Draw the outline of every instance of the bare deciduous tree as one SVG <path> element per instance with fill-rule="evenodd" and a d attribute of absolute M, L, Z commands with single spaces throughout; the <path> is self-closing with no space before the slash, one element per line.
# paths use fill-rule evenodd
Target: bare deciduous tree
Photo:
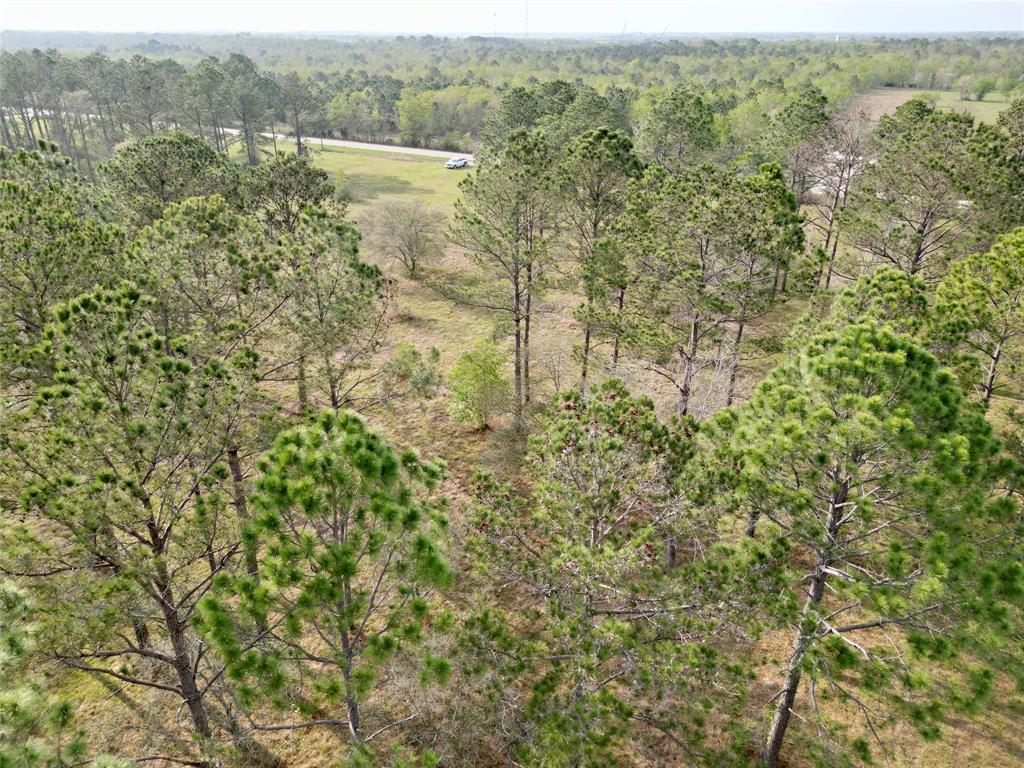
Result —
<path fill-rule="evenodd" d="M 441 223 L 444 215 L 415 198 L 414 200 L 389 203 L 381 206 L 371 222 L 371 242 L 374 248 L 386 257 L 401 262 L 410 278 L 419 278 L 421 267 L 427 262 L 440 256 L 443 251 Z"/>

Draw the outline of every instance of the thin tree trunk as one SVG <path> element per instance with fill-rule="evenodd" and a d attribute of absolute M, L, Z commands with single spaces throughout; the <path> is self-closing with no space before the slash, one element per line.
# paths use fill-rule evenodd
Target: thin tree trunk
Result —
<path fill-rule="evenodd" d="M 79 115 L 77 122 L 82 142 L 82 151 L 85 162 L 90 178 L 95 179 L 95 174 L 88 150 L 87 139 L 84 128 L 83 121 Z"/>
<path fill-rule="evenodd" d="M 828 270 L 825 282 L 825 288 L 829 289 L 832 276 L 840 238 L 840 224 L 835 224 L 835 231 L 828 262 Z M 842 185 L 842 194 L 837 213 L 841 215 L 845 209 L 848 197 L 853 171 L 853 167 L 848 165 Z"/>
<path fill-rule="evenodd" d="M 677 545 L 676 538 L 670 534 L 665 537 L 665 571 L 670 571 L 675 567 L 677 558 Z"/>
<path fill-rule="evenodd" d="M 45 140 L 50 141 L 51 139 L 49 129 L 47 125 L 44 112 L 38 107 L 38 103 L 33 98 L 32 102 L 33 106 L 32 109 L 33 117 L 37 119 L 40 132 Z"/>
<path fill-rule="evenodd" d="M 734 400 L 738 369 L 740 358 L 740 353 L 739 351 L 745 327 L 745 320 L 740 320 L 734 340 L 734 346 L 726 402 L 726 407 L 731 406 Z"/>
<path fill-rule="evenodd" d="M 581 378 L 580 389 L 583 394 L 586 394 L 588 381 L 588 369 L 592 332 L 590 317 L 593 301 L 592 296 L 588 293 L 586 300 L 586 314 L 584 322 L 584 334 L 581 365 Z"/>
<path fill-rule="evenodd" d="M 778 263 L 776 263 L 771 292 L 771 300 L 774 301 L 779 291 L 781 272 L 781 267 Z"/>
<path fill-rule="evenodd" d="M 341 633 L 341 639 L 344 657 L 342 668 L 342 672 L 345 688 L 344 697 L 348 721 L 349 732 L 355 744 L 361 744 L 363 740 L 361 729 L 361 722 L 358 701 L 353 695 L 352 667 L 355 654 L 351 635 L 347 626 Z M 345 614 L 349 614 L 350 598 L 350 586 L 346 580 L 343 588 L 346 607 Z"/>
<path fill-rule="evenodd" d="M 27 136 L 31 143 L 27 148 L 31 149 L 36 147 L 38 143 L 34 128 L 33 121 L 29 114 L 29 110 L 25 109 L 20 110 L 23 123 L 25 126 Z"/>
<path fill-rule="evenodd" d="M 908 270 L 909 274 L 913 275 L 918 273 L 923 267 L 924 251 L 931 228 L 932 213 L 928 212 L 925 216 L 917 230 L 918 241 Z"/>
<path fill-rule="evenodd" d="M 987 406 L 991 399 L 994 393 L 995 383 L 998 373 L 998 366 L 1001 358 L 1003 346 L 1001 341 L 995 348 L 990 357 L 990 363 L 983 385 L 983 402 Z"/>
<path fill-rule="evenodd" d="M 181 620 L 175 608 L 175 601 L 170 585 L 170 579 L 164 561 L 158 561 L 156 568 L 156 581 L 154 585 L 159 597 L 158 601 L 173 650 L 173 667 L 177 676 L 179 691 L 189 712 L 195 732 L 203 738 L 210 738 L 212 734 L 209 718 L 195 675 L 192 656 L 187 638 L 187 623 Z M 159 554 L 159 548 L 156 548 L 155 554 Z"/>
<path fill-rule="evenodd" d="M 110 146 L 112 142 L 108 133 L 106 122 L 104 119 L 103 110 L 101 102 L 97 98 L 96 105 L 97 118 L 104 142 L 108 146 Z"/>
<path fill-rule="evenodd" d="M 531 401 L 529 365 L 530 361 L 529 345 L 531 324 L 532 286 L 532 259 L 526 266 L 526 289 L 524 319 L 523 350 L 523 398 L 524 406 L 528 407 Z"/>
<path fill-rule="evenodd" d="M 297 382 L 299 406 L 301 414 L 307 414 L 309 411 L 309 398 L 305 356 L 301 355 L 298 359 L 297 366 Z"/>
<path fill-rule="evenodd" d="M 252 166 L 258 164 L 258 157 L 256 151 L 254 129 L 246 122 L 242 122 L 243 139 L 246 146 L 248 164 Z"/>
<path fill-rule="evenodd" d="M 230 446 L 227 451 L 228 464 L 232 479 L 233 501 L 240 525 L 243 529 L 247 528 L 250 520 L 247 505 L 245 483 L 240 460 L 238 446 Z M 247 573 L 259 583 L 259 568 L 257 554 L 257 542 L 251 541 L 249 536 L 243 531 L 243 545 L 244 559 Z"/>
<path fill-rule="evenodd" d="M 833 274 L 835 261 L 839 240 L 839 234 L 837 229 L 836 235 L 833 241 L 831 251 L 829 255 L 827 271 L 824 287 L 828 290 Z"/>
<path fill-rule="evenodd" d="M 791 717 L 802 674 L 802 663 L 812 641 L 816 626 L 812 629 L 806 629 L 803 624 L 811 612 L 821 601 L 827 576 L 819 569 L 812 581 L 801 616 L 801 627 L 798 631 L 794 640 L 787 668 L 786 680 L 773 716 L 762 758 L 764 765 L 768 768 L 776 768 L 787 728 Z"/>
<path fill-rule="evenodd" d="M 17 110 L 12 108 L 9 121 L 10 121 L 10 130 L 13 131 L 13 138 L 16 144 L 12 145 L 12 149 L 25 146 L 18 120 Z"/>
<path fill-rule="evenodd" d="M 13 138 L 8 128 L 6 113 L 6 107 L 0 107 L 0 128 L 2 128 L 2 132 L 5 145 L 12 149 L 16 148 Z"/>
<path fill-rule="evenodd" d="M 680 414 L 684 416 L 688 414 L 689 405 L 692 389 L 698 340 L 700 317 L 698 313 L 693 319 L 690 326 L 690 333 L 686 349 L 683 355 L 684 366 L 683 381 L 680 390 Z"/>
<path fill-rule="evenodd" d="M 617 306 L 616 330 L 614 335 L 612 360 L 613 368 L 617 368 L 620 354 L 620 343 L 622 316 L 624 307 L 624 298 L 626 289 L 626 285 L 620 285 L 618 293 Z"/>
<path fill-rule="evenodd" d="M 829 548 L 819 552 L 796 634 L 793 643 L 786 674 L 786 680 L 773 716 L 761 760 L 767 768 L 776 768 L 798 690 L 802 672 L 802 664 L 817 631 L 818 621 L 813 621 L 813 613 L 822 599 L 827 579 L 827 569 L 833 564 Z M 834 542 L 838 534 L 843 513 L 849 494 L 849 479 L 838 482 L 830 503 L 826 528 L 828 535 L 827 541 Z M 838 468 L 833 475 L 838 479 Z"/>
<path fill-rule="evenodd" d="M 516 425 L 521 428 L 523 423 L 522 376 L 522 314 L 521 297 L 519 291 L 519 273 L 517 272 L 513 275 L 512 284 L 513 297 L 512 302 L 512 318 L 515 325 L 515 358 L 513 362 L 513 371 L 515 382 L 515 413 Z"/>

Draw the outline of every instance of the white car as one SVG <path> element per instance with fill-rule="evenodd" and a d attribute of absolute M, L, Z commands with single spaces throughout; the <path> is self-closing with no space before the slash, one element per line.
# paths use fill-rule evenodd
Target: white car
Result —
<path fill-rule="evenodd" d="M 445 164 L 445 169 L 454 169 L 466 167 L 468 164 L 467 158 L 463 157 L 455 157 L 448 160 Z"/>

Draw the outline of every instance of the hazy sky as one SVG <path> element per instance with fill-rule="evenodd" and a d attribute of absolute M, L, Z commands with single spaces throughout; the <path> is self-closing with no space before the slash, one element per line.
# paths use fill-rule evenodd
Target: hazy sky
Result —
<path fill-rule="evenodd" d="M 687 33 L 856 32 L 879 33 L 982 31 L 1024 31 L 1024 0 L 937 2 L 933 0 L 912 0 L 899 2 L 830 0 L 815 1 L 773 0 L 740 2 L 711 0 L 532 0 L 271 0 L 5 0 L 0 11 L 0 27 L 10 29 L 115 31 L 120 32 L 199 31 L 248 31 L 252 32 L 347 31 L 370 33 L 493 34 L 524 35 L 587 33 Z"/>

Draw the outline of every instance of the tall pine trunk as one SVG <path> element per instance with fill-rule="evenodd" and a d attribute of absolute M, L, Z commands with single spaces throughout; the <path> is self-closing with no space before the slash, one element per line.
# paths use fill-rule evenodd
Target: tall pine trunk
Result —
<path fill-rule="evenodd" d="M 827 575 L 819 570 L 813 578 L 801 616 L 801 624 L 794 640 L 787 668 L 785 683 L 775 710 L 762 757 L 762 761 L 767 768 L 776 768 L 787 728 L 790 721 L 802 674 L 802 664 L 818 627 L 816 623 L 811 627 L 805 626 L 813 610 L 821 602 Z"/>
<path fill-rule="evenodd" d="M 170 583 L 170 578 L 165 561 L 158 559 L 155 571 L 154 587 L 157 595 L 160 608 L 172 647 L 172 665 L 177 677 L 179 692 L 186 705 L 196 734 L 205 739 L 213 736 L 209 718 L 196 676 L 194 662 L 188 642 L 188 623 L 179 616 Z M 161 545 L 154 544 L 154 554 L 161 554 Z"/>
<path fill-rule="evenodd" d="M 740 356 L 739 350 L 745 327 L 745 320 L 740 320 L 734 340 L 734 349 L 732 353 L 732 359 L 726 401 L 726 407 L 731 406 L 734 401 Z"/>
<path fill-rule="evenodd" d="M 300 121 L 298 111 L 294 111 L 294 117 L 296 150 L 296 154 L 300 156 L 304 154 L 304 149 L 302 139 Z"/>
<path fill-rule="evenodd" d="M 530 339 L 532 294 L 532 262 L 528 262 L 527 267 L 526 291 L 524 313 L 523 354 L 523 399 L 524 407 L 528 407 L 531 401 L 529 365 L 530 361 L 529 344 Z"/>
<path fill-rule="evenodd" d="M 309 413 L 309 397 L 307 376 L 306 369 L 306 361 L 304 355 L 300 355 L 297 364 L 297 384 L 300 413 L 305 414 Z"/>
<path fill-rule="evenodd" d="M 622 317 L 624 306 L 624 300 L 626 289 L 626 285 L 620 285 L 618 290 L 617 305 L 616 328 L 614 335 L 613 345 L 612 362 L 613 368 L 617 368 L 620 355 L 620 346 Z"/>
<path fill-rule="evenodd" d="M 686 347 L 682 354 L 684 366 L 682 383 L 680 387 L 680 396 L 679 413 L 684 416 L 688 414 L 695 370 L 698 343 L 700 316 L 698 312 L 690 323 L 690 332 Z"/>
<path fill-rule="evenodd" d="M 524 420 L 523 416 L 522 355 L 522 311 L 519 275 L 517 270 L 513 277 L 513 311 L 514 333 L 514 376 L 515 398 L 515 416 L 517 427 L 522 428 Z"/>
<path fill-rule="evenodd" d="M 785 736 L 791 717 L 802 674 L 802 664 L 818 630 L 818 622 L 815 618 L 815 612 L 822 599 L 827 579 L 827 570 L 832 564 L 832 548 L 828 543 L 817 554 L 817 561 L 800 618 L 800 622 L 794 639 L 786 673 L 785 685 L 780 694 L 768 733 L 762 757 L 763 764 L 768 768 L 776 768 Z M 835 542 L 849 494 L 850 483 L 849 479 L 838 480 L 840 471 L 838 467 L 832 473 L 837 482 L 830 501 L 826 526 L 827 537 L 825 542 Z"/>

